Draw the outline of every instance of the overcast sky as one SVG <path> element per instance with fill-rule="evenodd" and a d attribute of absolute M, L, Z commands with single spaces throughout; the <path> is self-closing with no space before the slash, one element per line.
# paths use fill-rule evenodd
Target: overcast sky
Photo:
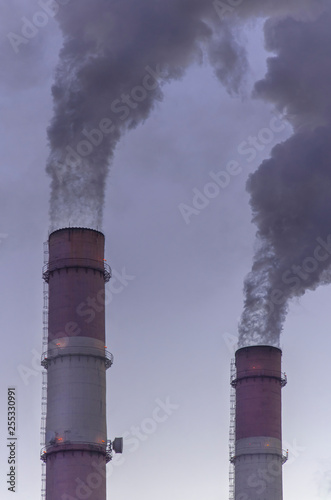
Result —
<path fill-rule="evenodd" d="M 237 335 L 238 322 L 243 306 L 243 281 L 250 269 L 254 248 L 255 231 L 245 186 L 248 177 L 269 154 L 273 145 L 290 137 L 292 129 L 269 104 L 250 97 L 254 82 L 265 75 L 267 54 L 263 42 L 263 20 L 247 25 L 243 34 L 248 48 L 250 65 L 244 97 L 230 97 L 220 84 L 207 62 L 193 64 L 182 79 L 164 86 L 164 100 L 158 103 L 147 121 L 124 136 L 118 144 L 107 185 L 103 231 L 106 237 L 106 257 L 121 288 L 107 309 L 107 347 L 115 356 L 114 366 L 107 372 L 108 437 L 126 436 L 125 451 L 119 462 L 109 463 L 108 498 L 115 500 L 167 500 L 224 500 L 228 498 L 229 372 Z M 41 472 L 39 433 L 41 406 L 41 370 L 43 286 L 41 275 L 43 260 L 43 243 L 48 238 L 50 181 L 44 170 L 48 154 L 46 130 L 52 116 L 51 86 L 62 38 L 53 18 L 32 37 L 23 55 L 15 53 L 6 36 L 9 32 L 20 32 L 23 17 L 30 19 L 38 9 L 36 2 L 20 0 L 0 6 L 1 39 L 0 154 L 1 175 L 0 218 L 1 313 L 0 328 L 2 333 L 0 415 L 0 495 L 7 500 L 15 496 L 7 490 L 7 387 L 17 388 L 18 433 L 18 471 L 16 500 L 40 498 Z M 330 289 L 323 287 L 291 303 L 281 340 L 283 367 L 288 377 L 288 385 L 283 390 L 283 448 L 289 448 L 290 460 L 284 467 L 284 499 L 316 500 L 329 498 L 331 485 L 330 421 L 331 399 L 329 387 L 330 317 Z M 168 400 L 174 405 L 167 418 L 149 432 L 153 411 Z M 271 137 L 249 155 L 242 153 L 243 144 L 251 137 Z M 217 190 L 207 186 L 221 170 L 227 184 Z M 205 190 L 213 195 L 198 202 L 193 199 Z M 183 217 L 183 204 L 195 210 Z M 137 425 L 141 430 L 140 437 L 133 437 Z"/>

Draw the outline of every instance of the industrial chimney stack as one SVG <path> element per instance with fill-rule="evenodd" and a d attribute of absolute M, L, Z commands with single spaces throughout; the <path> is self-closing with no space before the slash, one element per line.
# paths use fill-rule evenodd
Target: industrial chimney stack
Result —
<path fill-rule="evenodd" d="M 260 346 L 245 347 L 236 351 L 235 359 L 236 373 L 231 383 L 236 392 L 235 427 L 235 450 L 231 460 L 234 465 L 234 494 L 235 500 L 282 500 L 282 466 L 288 455 L 282 451 L 281 398 L 281 389 L 286 383 L 286 376 L 281 373 L 281 350 L 275 347 L 258 345 Z"/>
<path fill-rule="evenodd" d="M 68 500 L 72 498 L 80 498 L 87 487 L 89 492 L 88 500 L 106 500 L 106 463 L 111 459 L 112 443 L 107 440 L 106 417 L 106 369 L 111 366 L 113 359 L 111 354 L 107 352 L 105 342 L 105 284 L 110 278 L 110 269 L 104 262 L 104 235 L 96 230 L 81 228 L 68 228 L 55 231 L 49 235 L 49 259 L 44 269 L 43 276 L 49 287 L 48 294 L 49 311 L 48 316 L 48 338 L 47 351 L 43 354 L 42 363 L 47 371 L 47 411 L 45 431 L 45 444 L 40 458 L 46 463 L 46 479 L 45 494 L 46 500 Z M 117 451 L 121 451 L 121 442 L 117 441 Z"/>

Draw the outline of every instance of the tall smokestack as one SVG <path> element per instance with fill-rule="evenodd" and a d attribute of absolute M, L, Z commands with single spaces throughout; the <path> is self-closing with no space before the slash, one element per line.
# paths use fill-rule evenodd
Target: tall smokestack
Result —
<path fill-rule="evenodd" d="M 238 349 L 235 356 L 236 374 L 231 383 L 236 391 L 235 449 L 235 455 L 231 457 L 235 470 L 235 500 L 282 500 L 282 466 L 287 457 L 282 451 L 281 400 L 281 389 L 286 383 L 286 376 L 282 375 L 281 368 L 281 359 L 282 353 L 279 348 L 261 345 Z"/>
<path fill-rule="evenodd" d="M 105 283 L 110 277 L 110 271 L 104 261 L 104 235 L 96 230 L 80 228 L 66 228 L 51 233 L 49 239 L 49 258 L 43 276 L 49 287 L 48 341 L 47 351 L 43 356 L 42 364 L 47 370 L 47 410 L 45 442 L 41 457 L 46 464 L 46 500 L 68 500 L 74 498 L 81 498 L 84 491 L 89 491 L 89 500 L 106 500 L 106 463 L 111 459 L 111 443 L 107 439 L 106 416 L 106 369 L 112 365 L 112 355 L 106 351 L 105 340 Z"/>

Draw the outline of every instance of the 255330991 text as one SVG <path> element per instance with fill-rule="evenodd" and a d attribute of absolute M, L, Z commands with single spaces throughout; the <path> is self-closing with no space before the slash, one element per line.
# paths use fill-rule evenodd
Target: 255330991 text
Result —
<path fill-rule="evenodd" d="M 9 470 L 7 474 L 7 478 L 8 490 L 12 492 L 16 492 L 17 468 L 17 438 L 16 433 L 17 429 L 16 422 L 16 389 L 11 386 L 8 390 L 7 400 L 8 432 L 7 442 L 8 454 L 8 460 Z"/>

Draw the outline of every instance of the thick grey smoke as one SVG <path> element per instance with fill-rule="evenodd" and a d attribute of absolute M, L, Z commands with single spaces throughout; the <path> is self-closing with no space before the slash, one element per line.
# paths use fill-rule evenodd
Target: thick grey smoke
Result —
<path fill-rule="evenodd" d="M 219 79 L 231 94 L 240 93 L 247 70 L 246 51 L 240 39 L 240 30 L 246 20 L 261 17 L 269 18 L 265 30 L 267 48 L 276 54 L 268 62 L 268 72 L 264 80 L 256 84 L 255 94 L 274 103 L 293 124 L 296 133 L 290 140 L 274 149 L 271 159 L 263 163 L 248 183 L 255 223 L 258 227 L 258 244 L 252 270 L 245 283 L 245 307 L 240 328 L 240 345 L 265 342 L 277 345 L 290 298 L 329 281 L 329 225 L 330 159 L 331 29 L 329 1 L 323 0 L 217 0 L 139 0 L 57 0 L 61 5 L 57 17 L 64 39 L 53 88 L 54 114 L 48 133 L 51 150 L 47 169 L 52 178 L 51 223 L 53 228 L 69 224 L 96 227 L 101 225 L 106 179 L 116 145 L 123 133 L 147 119 L 156 101 L 162 99 L 162 86 L 171 80 L 181 78 L 188 66 L 207 55 Z"/>
<path fill-rule="evenodd" d="M 52 188 L 50 214 L 52 228 L 70 224 L 95 227 L 101 225 L 106 178 L 116 144 L 125 131 L 136 126 L 147 118 L 156 100 L 162 99 L 162 84 L 180 78 L 191 63 L 206 54 L 215 68 L 215 72 L 230 93 L 239 93 L 247 67 L 245 49 L 240 44 L 239 26 L 248 17 L 282 13 L 290 11 L 296 12 L 297 1 L 280 0 L 276 2 L 263 0 L 166 0 L 56 0 L 61 6 L 56 16 L 64 37 L 64 42 L 53 88 L 54 114 L 48 133 L 51 150 L 47 168 L 52 180 Z M 305 16 L 316 9 L 323 1 L 305 0 L 300 3 L 305 6 Z"/>
<path fill-rule="evenodd" d="M 95 227 L 101 225 L 106 178 L 115 147 L 122 133 L 145 120 L 153 108 L 155 101 L 163 99 L 161 87 L 164 83 L 182 76 L 187 66 L 202 56 L 201 44 L 214 45 L 214 24 L 221 24 L 216 12 L 202 0 L 170 0 L 166 2 L 155 0 L 72 0 L 57 14 L 64 37 L 64 45 L 60 55 L 53 92 L 55 113 L 48 133 L 51 151 L 47 169 L 52 178 L 51 221 L 53 228 L 70 223 Z M 235 61 L 237 54 L 230 41 L 224 51 L 233 66 L 240 66 Z M 222 75 L 226 80 L 227 74 L 225 67 Z M 240 80 L 240 67 L 237 71 Z"/>
<path fill-rule="evenodd" d="M 257 249 L 252 269 L 245 282 L 245 307 L 240 326 L 240 346 L 257 343 L 279 344 L 279 338 L 287 311 L 290 298 L 300 296 L 322 284 L 330 283 L 331 279 L 331 36 L 331 7 L 325 7 L 321 15 L 315 20 L 300 20 L 289 17 L 279 20 L 271 19 L 265 25 L 266 47 L 277 54 L 268 60 L 268 71 L 266 77 L 255 85 L 255 95 L 271 101 L 291 120 L 295 133 L 288 141 L 275 147 L 269 160 L 264 161 L 256 172 L 249 178 L 247 187 L 250 194 L 254 221 L 257 226 Z"/>

